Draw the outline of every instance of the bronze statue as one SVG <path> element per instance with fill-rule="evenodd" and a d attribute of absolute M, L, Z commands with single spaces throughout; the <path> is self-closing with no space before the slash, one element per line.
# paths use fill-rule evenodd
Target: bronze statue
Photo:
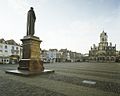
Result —
<path fill-rule="evenodd" d="M 28 11 L 27 18 L 27 37 L 28 35 L 33 36 L 35 32 L 35 28 L 33 27 L 35 27 L 35 23 L 36 19 L 35 13 L 32 6 L 31 8 L 30 6 L 30 10 Z"/>

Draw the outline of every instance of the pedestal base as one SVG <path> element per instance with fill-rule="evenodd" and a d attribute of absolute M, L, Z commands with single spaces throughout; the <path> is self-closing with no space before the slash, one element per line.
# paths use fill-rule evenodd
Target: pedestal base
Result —
<path fill-rule="evenodd" d="M 19 65 L 18 70 L 22 70 L 31 71 L 35 71 L 40 72 L 44 70 L 44 68 L 42 62 L 39 61 L 41 60 L 35 59 L 22 59 L 19 61 Z"/>
<path fill-rule="evenodd" d="M 40 44 L 42 41 L 38 38 L 40 37 L 32 36 L 24 36 L 23 40 L 22 38 L 21 40 L 23 44 L 22 43 L 23 50 L 23 54 L 22 58 L 19 62 L 19 65 L 18 70 L 28 71 L 33 72 L 42 72 L 44 69 L 44 67 L 41 61 L 40 60 Z"/>
<path fill-rule="evenodd" d="M 41 72 L 34 72 L 23 70 L 6 70 L 5 72 L 9 74 L 12 74 L 22 76 L 31 76 L 43 74 L 48 73 L 54 73 L 54 70 L 45 70 Z"/>
<path fill-rule="evenodd" d="M 22 43 L 23 50 L 23 54 L 21 55 L 23 55 L 21 60 L 19 61 L 19 65 L 18 70 L 7 70 L 5 71 L 6 73 L 20 75 L 25 76 L 36 75 L 46 73 L 52 73 L 55 71 L 51 70 L 45 70 L 43 64 L 40 60 L 40 44 L 42 41 L 38 38 L 40 37 L 32 36 L 26 36 L 22 39 L 21 40 L 23 44 Z"/>

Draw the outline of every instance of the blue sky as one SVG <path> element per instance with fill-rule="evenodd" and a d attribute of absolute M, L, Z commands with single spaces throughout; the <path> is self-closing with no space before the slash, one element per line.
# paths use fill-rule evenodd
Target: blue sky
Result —
<path fill-rule="evenodd" d="M 41 49 L 58 48 L 56 49 L 66 48 L 73 51 L 84 53 L 88 53 L 88 50 L 90 50 L 90 47 L 94 44 L 98 45 L 99 41 L 99 37 L 100 33 L 104 30 L 108 35 L 108 42 L 112 42 L 114 46 L 116 43 L 117 45 L 117 50 L 120 50 L 120 41 L 119 37 L 120 33 L 120 0 L 4 0 L 0 1 L 0 13 L 1 11 L 0 20 L 0 38 L 11 39 L 13 39 L 19 43 L 21 43 L 20 39 L 22 39 L 26 34 L 26 28 L 27 12 L 29 9 L 29 7 L 33 6 L 36 14 L 37 20 L 36 18 L 35 32 L 35 36 L 38 36 L 43 41 L 41 45 Z"/>

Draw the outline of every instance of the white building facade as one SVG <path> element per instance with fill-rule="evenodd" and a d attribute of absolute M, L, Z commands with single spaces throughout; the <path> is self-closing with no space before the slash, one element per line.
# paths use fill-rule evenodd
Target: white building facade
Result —
<path fill-rule="evenodd" d="M 5 41 L 4 39 L 0 39 L 0 63 L 4 64 L 9 63 L 14 63 L 16 61 L 17 62 L 19 58 L 20 58 L 22 54 L 21 55 L 22 51 L 21 53 L 22 50 L 20 49 L 22 49 L 20 45 L 18 44 L 13 40 L 9 40 Z"/>
<path fill-rule="evenodd" d="M 49 49 L 49 51 L 47 51 L 47 60 L 52 63 L 59 62 L 60 62 L 61 54 L 63 54 L 56 49 Z"/>

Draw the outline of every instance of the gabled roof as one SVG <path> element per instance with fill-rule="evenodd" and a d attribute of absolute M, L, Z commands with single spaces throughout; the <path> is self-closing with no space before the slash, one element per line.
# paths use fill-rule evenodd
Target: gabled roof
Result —
<path fill-rule="evenodd" d="M 0 39 L 0 43 L 4 43 L 6 41 L 3 39 L 4 38 Z"/>
<path fill-rule="evenodd" d="M 0 38 L 0 43 L 13 45 L 20 45 L 13 40 L 14 39 L 6 40 L 6 41 L 2 38 L 1 40 Z"/>

